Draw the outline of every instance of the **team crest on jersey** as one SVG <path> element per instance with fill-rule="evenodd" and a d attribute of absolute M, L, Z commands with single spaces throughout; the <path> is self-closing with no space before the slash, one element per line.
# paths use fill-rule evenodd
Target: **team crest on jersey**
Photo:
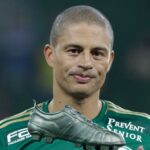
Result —
<path fill-rule="evenodd" d="M 24 129 L 20 129 L 12 132 L 7 135 L 7 139 L 8 145 L 14 144 L 24 140 L 31 137 L 30 133 L 29 133 L 27 128 L 22 128 Z"/>

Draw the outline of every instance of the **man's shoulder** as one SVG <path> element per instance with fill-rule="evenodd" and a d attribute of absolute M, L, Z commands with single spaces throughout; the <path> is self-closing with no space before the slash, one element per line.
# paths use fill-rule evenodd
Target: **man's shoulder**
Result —
<path fill-rule="evenodd" d="M 13 143 L 15 141 L 19 139 L 18 134 L 21 134 L 27 132 L 27 123 L 30 118 L 30 114 L 31 114 L 33 108 L 30 108 L 26 110 L 12 116 L 6 118 L 0 121 L 0 150 L 1 148 L 3 149 L 8 146 L 8 145 Z"/>
<path fill-rule="evenodd" d="M 33 107 L 30 108 L 25 110 L 19 113 L 12 116 L 6 118 L 0 121 L 0 130 L 5 130 L 7 128 L 11 128 L 11 130 L 13 126 L 13 129 L 16 125 L 18 127 L 19 124 L 23 122 L 28 121 L 30 119 L 30 115 L 32 111 Z"/>
<path fill-rule="evenodd" d="M 106 101 L 107 105 L 108 108 L 107 108 L 109 112 L 111 112 L 117 114 L 123 115 L 129 117 L 137 117 L 142 119 L 142 118 L 150 121 L 150 115 L 146 113 L 134 111 L 127 109 L 124 108 L 117 105 L 110 101 Z"/>
<path fill-rule="evenodd" d="M 11 116 L 7 117 L 2 120 L 0 120 L 0 130 L 5 130 L 7 128 L 15 128 L 16 125 L 18 129 L 19 124 L 21 124 L 25 122 L 28 122 L 30 118 L 30 116 L 34 108 L 35 107 L 31 107 L 21 112 Z M 42 107 L 43 103 L 41 103 L 37 105 L 40 107 Z"/>
<path fill-rule="evenodd" d="M 122 135 L 125 139 L 127 144 L 126 146 L 132 148 L 130 149 L 135 149 L 142 144 L 146 150 L 150 149 L 149 141 L 150 137 L 150 115 L 145 113 L 133 111 L 126 109 L 123 108 L 109 101 L 105 101 L 107 105 L 107 109 L 104 120 L 107 128 L 108 129 L 116 133 L 118 133 Z"/>
<path fill-rule="evenodd" d="M 30 133 L 29 135 L 27 127 L 29 119 L 34 107 L 30 107 L 30 108 L 23 111 L 19 113 L 6 118 L 0 121 L 0 150 L 2 145 L 3 146 L 5 147 L 17 144 L 19 141 L 27 139 L 30 137 Z M 43 103 L 39 103 L 41 104 L 37 104 L 40 106 L 42 106 Z"/>

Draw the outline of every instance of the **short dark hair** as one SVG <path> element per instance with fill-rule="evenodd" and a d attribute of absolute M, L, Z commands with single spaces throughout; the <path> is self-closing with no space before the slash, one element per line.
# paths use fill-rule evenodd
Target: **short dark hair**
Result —
<path fill-rule="evenodd" d="M 50 43 L 53 47 L 54 46 L 58 43 L 57 42 L 58 37 L 60 37 L 62 33 L 68 25 L 73 24 L 84 22 L 90 24 L 94 24 L 99 25 L 107 29 L 110 35 L 111 41 L 111 48 L 113 47 L 114 37 L 113 30 L 111 25 L 109 21 L 101 12 L 94 8 L 90 6 L 82 5 L 78 5 L 80 6 L 74 6 L 69 8 L 65 10 L 57 16 L 52 26 L 51 32 L 50 35 Z"/>

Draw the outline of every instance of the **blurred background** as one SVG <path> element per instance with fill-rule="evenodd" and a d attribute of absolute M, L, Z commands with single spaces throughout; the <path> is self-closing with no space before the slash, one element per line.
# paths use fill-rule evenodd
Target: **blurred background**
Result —
<path fill-rule="evenodd" d="M 14 114 L 33 106 L 32 98 L 40 102 L 51 99 L 52 97 L 52 75 L 51 70 L 47 65 L 44 59 L 43 52 L 43 47 L 49 40 L 49 34 L 52 23 L 58 13 L 71 6 L 82 4 L 93 6 L 103 12 L 111 22 L 115 33 L 115 41 L 114 48 L 116 55 L 115 61 L 109 74 L 107 77 L 106 83 L 103 89 L 102 88 L 101 98 L 109 100 L 125 108 L 143 112 L 150 113 L 150 0 L 79 0 L 0 0 L 0 119 Z"/>

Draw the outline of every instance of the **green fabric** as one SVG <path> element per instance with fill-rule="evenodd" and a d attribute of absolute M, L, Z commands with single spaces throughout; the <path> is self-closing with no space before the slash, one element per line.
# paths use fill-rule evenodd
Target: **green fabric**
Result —
<path fill-rule="evenodd" d="M 111 102 L 102 100 L 102 109 L 101 111 L 97 117 L 93 119 L 94 122 L 98 124 L 98 125 L 123 135 L 126 141 L 127 145 L 121 150 L 136 150 L 138 146 L 142 145 L 144 146 L 144 150 L 150 150 L 150 116 L 146 114 L 142 113 L 134 112 L 127 110 L 124 109 L 116 105 Z M 46 144 L 44 140 L 39 141 L 41 142 L 33 141 L 30 135 L 27 130 L 27 125 L 28 121 L 30 118 L 30 113 L 32 112 L 32 108 L 29 109 L 21 113 L 11 117 L 7 118 L 4 120 L 0 121 L 0 150 L 82 150 L 83 148 L 79 148 L 75 147 L 75 144 L 67 141 L 61 140 L 56 140 L 51 144 Z M 40 105 L 43 110 L 43 111 L 48 112 L 48 105 L 49 101 L 48 101 L 41 104 Z"/>

